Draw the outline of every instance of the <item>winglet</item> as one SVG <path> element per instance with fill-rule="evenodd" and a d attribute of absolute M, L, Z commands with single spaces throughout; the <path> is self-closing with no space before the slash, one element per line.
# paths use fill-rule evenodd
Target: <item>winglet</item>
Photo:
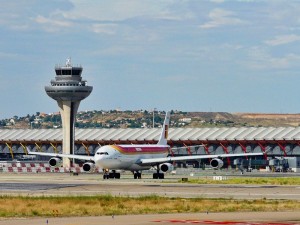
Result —
<path fill-rule="evenodd" d="M 170 111 L 166 112 L 166 114 L 162 130 L 160 136 L 159 140 L 157 144 L 160 145 L 167 145 L 168 131 L 169 124 L 170 118 L 170 112 L 168 112 Z"/>

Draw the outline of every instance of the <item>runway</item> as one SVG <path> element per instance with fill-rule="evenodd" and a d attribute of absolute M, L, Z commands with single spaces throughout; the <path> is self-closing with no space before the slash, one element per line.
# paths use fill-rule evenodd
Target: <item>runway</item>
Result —
<path fill-rule="evenodd" d="M 108 194 L 114 196 L 130 196 L 135 197 L 155 194 L 160 196 L 171 197 L 200 198 L 219 198 L 242 199 L 287 199 L 300 200 L 300 186 L 257 185 L 207 185 L 192 184 L 182 183 L 178 183 L 179 178 L 173 177 L 162 180 L 155 180 L 148 178 L 137 180 L 128 178 L 117 180 L 103 180 L 101 176 L 92 174 L 84 174 L 77 176 L 71 176 L 68 174 L 53 174 L 0 174 L 0 189 L 2 194 L 11 195 L 26 195 L 35 196 L 42 195 L 47 196 L 54 195 L 58 196 L 79 195 L 99 195 Z"/>
<path fill-rule="evenodd" d="M 179 177 L 168 177 L 164 180 L 154 180 L 147 176 L 141 180 L 135 180 L 128 176 L 123 179 L 117 180 L 103 180 L 100 175 L 92 174 L 81 174 L 78 176 L 70 176 L 70 174 L 54 174 L 50 173 L 38 174 L 2 174 L 0 176 L 0 189 L 2 195 L 51 196 L 76 196 L 80 195 L 85 196 L 108 194 L 115 196 L 130 196 L 134 197 L 148 195 L 156 195 L 170 197 L 199 198 L 219 198 L 242 199 L 292 199 L 300 200 L 300 186 L 252 185 L 202 185 L 196 184 L 178 183 Z M 0 225 L 36 225 L 45 224 L 68 225 L 83 225 L 104 224 L 108 225 L 112 224 L 133 225 L 186 224 L 208 224 L 212 225 L 221 224 L 258 225 L 291 225 L 295 224 L 300 225 L 300 212 L 254 212 L 232 213 L 212 213 L 198 212 L 200 213 L 176 214 L 138 215 L 86 217 L 48 218 L 24 218 L 10 219 L 0 218 Z"/>

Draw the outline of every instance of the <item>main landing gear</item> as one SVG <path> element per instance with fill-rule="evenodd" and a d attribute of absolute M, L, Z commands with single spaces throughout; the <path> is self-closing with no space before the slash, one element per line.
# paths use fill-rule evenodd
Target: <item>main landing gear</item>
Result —
<path fill-rule="evenodd" d="M 160 173 L 159 165 L 157 165 L 157 169 L 156 173 L 153 173 L 153 179 L 164 179 L 164 173 Z"/>
<path fill-rule="evenodd" d="M 134 173 L 134 179 L 141 179 L 141 173 L 137 171 L 132 173 Z"/>
<path fill-rule="evenodd" d="M 103 179 L 120 179 L 120 173 L 116 173 L 115 169 L 114 171 L 113 169 L 112 172 L 110 172 L 106 170 L 102 171 L 104 172 L 103 175 Z"/>

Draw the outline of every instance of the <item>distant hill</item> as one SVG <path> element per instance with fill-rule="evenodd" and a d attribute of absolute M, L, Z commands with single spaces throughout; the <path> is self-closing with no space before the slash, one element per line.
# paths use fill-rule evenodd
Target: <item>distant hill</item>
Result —
<path fill-rule="evenodd" d="M 246 121 L 253 124 L 255 126 L 261 125 L 266 126 L 277 126 L 275 127 L 282 126 L 295 126 L 295 127 L 300 125 L 300 114 L 272 114 L 252 113 L 237 113 L 235 114 L 239 119 L 241 121 Z"/>
<path fill-rule="evenodd" d="M 241 127 L 245 126 L 250 127 L 258 127 L 262 126 L 267 127 L 273 126 L 274 127 L 299 126 L 300 122 L 300 114 L 274 114 L 252 113 L 238 113 L 216 112 L 185 112 L 172 110 L 171 115 L 171 127 Z M 153 112 L 143 110 L 133 111 L 129 110 L 123 111 L 118 110 L 100 111 L 92 110 L 94 111 L 89 111 L 79 112 L 76 117 L 76 122 L 75 126 L 79 128 L 130 128 L 153 127 Z M 25 129 L 30 128 L 61 128 L 61 119 L 59 113 L 46 114 L 37 112 L 36 114 L 22 117 L 15 116 L 11 118 L 0 120 L 0 129 L 16 129 L 21 128 Z M 154 123 L 155 127 L 161 126 L 164 118 L 165 112 L 161 111 L 155 111 L 154 116 Z"/>

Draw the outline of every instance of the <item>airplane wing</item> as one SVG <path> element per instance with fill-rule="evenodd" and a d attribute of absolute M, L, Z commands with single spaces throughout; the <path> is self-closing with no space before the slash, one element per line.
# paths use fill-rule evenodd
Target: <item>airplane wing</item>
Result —
<path fill-rule="evenodd" d="M 51 153 L 35 152 L 30 151 L 27 147 L 27 150 L 28 154 L 35 155 L 47 156 L 54 157 L 66 158 L 77 159 L 81 160 L 94 161 L 94 156 L 77 155 L 69 154 L 65 154 Z"/>
<path fill-rule="evenodd" d="M 182 156 L 166 157 L 160 158 L 144 159 L 140 159 L 140 164 L 150 164 L 148 165 L 155 164 L 164 163 L 169 162 L 169 163 L 178 161 L 195 160 L 199 159 L 218 158 L 233 157 L 250 156 L 254 156 L 263 155 L 263 153 L 242 153 L 240 154 L 227 154 L 209 155 L 198 155 Z"/>

